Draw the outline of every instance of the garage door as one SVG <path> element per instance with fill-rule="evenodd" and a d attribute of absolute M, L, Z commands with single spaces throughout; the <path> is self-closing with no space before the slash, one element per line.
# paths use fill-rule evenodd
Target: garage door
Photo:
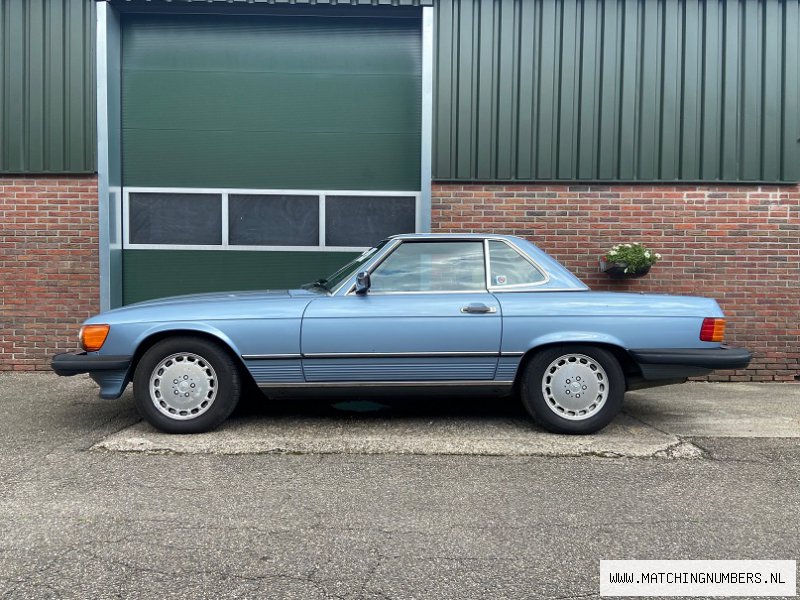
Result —
<path fill-rule="evenodd" d="M 123 294 L 125 303 L 172 294 L 222 290 L 290 287 L 325 275 L 358 251 L 388 235 L 417 230 L 420 217 L 421 30 L 418 17 L 157 15 L 125 15 L 123 21 L 122 149 L 123 165 Z"/>

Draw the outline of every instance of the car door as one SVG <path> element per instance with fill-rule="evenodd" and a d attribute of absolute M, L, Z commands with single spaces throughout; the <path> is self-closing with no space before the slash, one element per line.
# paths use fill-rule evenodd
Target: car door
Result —
<path fill-rule="evenodd" d="M 501 341 L 501 318 L 499 302 L 486 289 L 484 245 L 480 240 L 453 240 L 431 241 L 404 240 L 371 270 L 371 288 L 364 294 L 355 294 L 353 290 L 346 290 L 340 295 L 321 297 L 310 302 L 302 321 L 301 345 L 304 376 L 307 382 L 451 382 L 493 380 L 496 371 Z"/>

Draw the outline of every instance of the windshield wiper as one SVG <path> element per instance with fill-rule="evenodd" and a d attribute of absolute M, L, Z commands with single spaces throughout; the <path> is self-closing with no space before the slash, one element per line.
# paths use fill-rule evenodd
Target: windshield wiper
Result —
<path fill-rule="evenodd" d="M 330 292 L 329 288 L 326 284 L 328 279 L 318 279 L 316 281 L 304 284 L 300 288 L 305 289 L 319 288 L 325 290 L 326 292 Z"/>

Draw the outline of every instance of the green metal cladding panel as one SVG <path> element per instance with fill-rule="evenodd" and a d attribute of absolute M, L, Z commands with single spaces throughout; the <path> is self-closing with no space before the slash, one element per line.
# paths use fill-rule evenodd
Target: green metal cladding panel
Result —
<path fill-rule="evenodd" d="M 123 14 L 123 185 L 135 186 L 407 190 L 419 190 L 420 174 L 421 96 L 421 36 L 419 18 L 280 16 L 163 15 Z"/>
<path fill-rule="evenodd" d="M 123 304 L 167 296 L 225 290 L 289 289 L 296 288 L 303 283 L 325 277 L 354 258 L 358 253 L 339 252 L 246 251 L 175 250 L 123 250 Z"/>
<path fill-rule="evenodd" d="M 442 180 L 760 181 L 768 182 L 795 181 L 800 177 L 798 76 L 800 26 L 798 0 L 437 0 L 434 154 L 434 178 Z"/>
<path fill-rule="evenodd" d="M 0 173 L 85 173 L 95 171 L 94 29 L 95 5 L 93 0 L 0 0 Z"/>

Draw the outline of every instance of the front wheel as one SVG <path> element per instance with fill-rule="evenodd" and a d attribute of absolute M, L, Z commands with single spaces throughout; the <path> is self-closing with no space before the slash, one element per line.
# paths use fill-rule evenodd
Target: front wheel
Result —
<path fill-rule="evenodd" d="M 218 426 L 232 413 L 240 398 L 241 383 L 238 368 L 226 351 L 218 345 L 204 339 L 189 337 L 176 337 L 162 340 L 145 352 L 138 364 L 133 378 L 135 403 L 141 415 L 156 428 L 168 433 L 198 433 L 208 431 Z"/>
<path fill-rule="evenodd" d="M 608 425 L 621 410 L 625 389 L 625 378 L 619 363 L 611 353 L 601 348 L 575 345 L 549 348 L 535 355 L 527 365 L 522 378 L 521 393 L 523 404 L 534 420 L 546 429 L 555 433 L 578 434 L 588 434 L 596 432 Z"/>

